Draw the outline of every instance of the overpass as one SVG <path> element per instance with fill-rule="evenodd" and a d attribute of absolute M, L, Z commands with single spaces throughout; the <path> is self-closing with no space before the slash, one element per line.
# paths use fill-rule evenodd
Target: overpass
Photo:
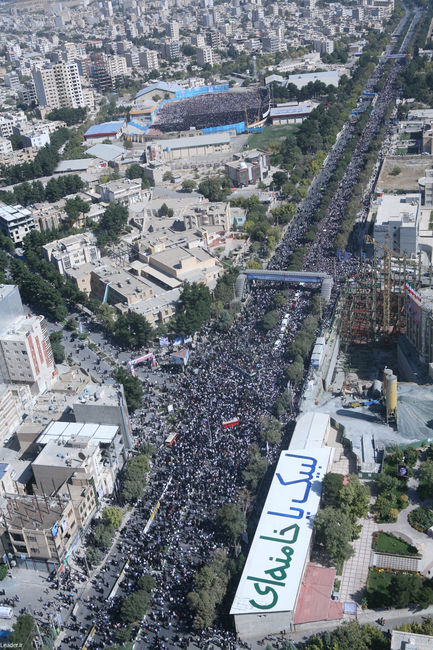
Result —
<path fill-rule="evenodd" d="M 298 283 L 321 284 L 321 294 L 325 301 L 329 303 L 333 284 L 333 278 L 325 272 L 289 271 L 245 269 L 237 278 L 235 286 L 235 294 L 238 299 L 242 299 L 247 280 L 251 280 L 267 282 L 282 282 L 300 284 Z"/>

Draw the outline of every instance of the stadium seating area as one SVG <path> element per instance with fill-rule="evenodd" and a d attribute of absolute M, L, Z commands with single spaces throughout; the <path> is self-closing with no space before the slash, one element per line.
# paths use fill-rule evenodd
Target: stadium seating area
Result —
<path fill-rule="evenodd" d="M 185 131 L 191 128 L 201 129 L 231 124 L 242 121 L 246 121 L 250 124 L 260 120 L 269 108 L 269 92 L 267 88 L 253 88 L 239 91 L 216 93 L 211 93 L 188 99 L 167 102 L 161 108 L 153 125 L 157 129 L 164 132 L 175 131 Z"/>

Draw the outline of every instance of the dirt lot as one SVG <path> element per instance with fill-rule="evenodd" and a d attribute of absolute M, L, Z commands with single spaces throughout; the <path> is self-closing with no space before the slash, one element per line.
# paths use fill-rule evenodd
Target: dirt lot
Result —
<path fill-rule="evenodd" d="M 425 170 L 432 167 L 432 163 L 431 156 L 417 155 L 419 156 L 390 156 L 385 159 L 379 176 L 376 188 L 378 192 L 402 190 L 407 191 L 418 191 L 418 179 L 425 175 Z M 396 167 L 401 168 L 401 173 L 395 176 L 391 175 L 391 171 Z"/>

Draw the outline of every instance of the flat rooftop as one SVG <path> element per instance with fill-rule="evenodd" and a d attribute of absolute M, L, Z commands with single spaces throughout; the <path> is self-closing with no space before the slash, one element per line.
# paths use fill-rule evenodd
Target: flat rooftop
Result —
<path fill-rule="evenodd" d="M 18 204 L 14 205 L 7 205 L 1 202 L 0 203 L 0 219 L 1 219 L 7 222 L 13 222 L 18 219 L 27 218 L 32 216 L 32 212 L 28 209 Z"/>
<path fill-rule="evenodd" d="M 46 445 L 51 441 L 68 441 L 73 442 L 78 440 L 91 442 L 95 444 L 108 444 L 112 442 L 119 428 L 118 425 L 102 425 L 94 423 L 54 421 L 49 424 L 45 430 L 37 440 L 38 444 Z"/>
<path fill-rule="evenodd" d="M 410 193 L 403 195 L 385 194 L 378 199 L 377 216 L 376 214 L 375 226 L 379 226 L 394 220 L 402 220 L 402 226 L 407 225 L 414 225 L 417 216 L 421 201 L 421 197 L 420 193 Z"/>
<path fill-rule="evenodd" d="M 213 133 L 188 137 L 172 138 L 171 139 L 157 140 L 147 143 L 146 146 L 157 145 L 169 151 L 170 149 L 174 150 L 178 149 L 199 147 L 204 146 L 210 146 L 218 144 L 230 144 L 230 134 L 227 132 L 221 132 L 219 133 Z"/>
<path fill-rule="evenodd" d="M 264 608 L 267 613 L 294 611 L 309 549 L 312 533 L 312 520 L 319 509 L 322 481 L 327 469 L 332 448 L 309 448 L 306 454 L 303 449 L 282 451 L 271 484 L 245 565 L 230 612 L 231 615 L 250 614 L 262 615 Z M 285 560 L 275 556 L 283 554 Z"/>
<path fill-rule="evenodd" d="M 332 600 L 333 587 L 336 574 L 335 568 L 327 568 L 308 563 L 303 579 L 300 593 L 295 613 L 295 624 L 334 619 L 339 619 L 343 617 L 343 604 Z"/>

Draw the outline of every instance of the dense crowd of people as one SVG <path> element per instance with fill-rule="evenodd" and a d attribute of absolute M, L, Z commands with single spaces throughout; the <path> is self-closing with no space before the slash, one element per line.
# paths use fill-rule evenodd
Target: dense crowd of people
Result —
<path fill-rule="evenodd" d="M 115 645 L 119 630 L 127 626 L 119 618 L 120 600 L 135 591 L 140 577 L 149 574 L 156 578 L 151 611 L 142 623 L 137 648 L 188 648 L 190 643 L 204 649 L 210 643 L 227 650 L 249 646 L 218 624 L 198 636 L 193 630 L 193 616 L 185 597 L 194 587 L 194 577 L 201 566 L 211 560 L 216 550 L 225 546 L 226 541 L 214 524 L 215 514 L 223 504 L 237 502 L 244 483 L 242 473 L 248 463 L 248 453 L 252 443 L 258 444 L 271 463 L 276 459 L 279 447 L 262 444 L 260 437 L 261 417 L 275 414 L 275 402 L 286 386 L 284 350 L 274 347 L 275 331 L 266 332 L 257 326 L 280 286 L 256 284 L 251 287 L 248 303 L 227 333 L 220 333 L 208 327 L 201 332 L 197 348 L 186 372 L 160 390 L 148 387 L 145 406 L 131 417 L 136 441 L 152 443 L 159 449 L 153 462 L 145 495 L 138 503 L 97 580 L 95 598 L 90 602 L 82 601 L 79 611 L 84 612 L 97 632 L 85 644 L 96 649 Z M 353 156 L 320 224 L 317 238 L 308 248 L 305 258 L 305 270 L 325 271 L 334 277 L 334 298 L 344 277 L 357 270 L 357 258 L 335 257 L 334 245 L 344 212 L 364 163 L 367 152 L 383 121 L 386 109 L 396 95 L 395 80 L 399 63 L 393 63 L 378 97 L 374 110 L 357 143 Z M 301 243 L 321 200 L 320 188 L 330 180 L 342 152 L 355 133 L 354 125 L 347 124 L 284 237 L 268 268 L 285 268 L 295 247 Z M 279 307 L 281 319 L 289 309 L 290 321 L 286 336 L 289 344 L 310 312 L 311 298 L 310 292 L 289 290 L 288 306 Z M 174 404 L 178 437 L 173 447 L 163 446 L 167 432 L 159 414 L 169 404 Z M 80 621 L 72 622 L 72 631 L 63 647 L 79 647 L 85 642 L 90 625 Z M 300 385 L 293 395 L 292 407 L 280 419 L 286 426 L 295 416 L 302 389 Z M 107 598 L 125 560 L 124 577 L 115 596 Z M 223 429 L 222 422 L 235 417 L 239 419 L 239 425 L 232 429 Z M 157 502 L 159 506 L 156 519 L 145 533 L 146 524 Z M 379 65 L 374 75 L 377 81 L 384 72 Z M 325 322 L 332 306 L 332 301 L 324 318 Z"/>
<path fill-rule="evenodd" d="M 253 123 L 261 119 L 269 108 L 269 90 L 265 88 L 250 88 L 252 89 L 205 94 L 192 98 L 170 101 L 164 104 L 159 111 L 153 126 L 163 132 L 176 131 L 186 131 L 192 128 L 199 129 L 214 127 L 242 122 Z"/>

